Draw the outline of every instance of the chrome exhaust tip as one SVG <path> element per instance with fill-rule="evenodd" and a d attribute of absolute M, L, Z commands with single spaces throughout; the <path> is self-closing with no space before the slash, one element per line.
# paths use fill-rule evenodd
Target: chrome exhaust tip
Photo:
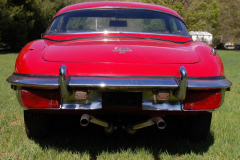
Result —
<path fill-rule="evenodd" d="M 88 114 L 84 114 L 84 116 L 83 114 L 80 120 L 80 125 L 84 127 L 88 126 L 90 117 Z"/>
<path fill-rule="evenodd" d="M 100 126 L 104 127 L 104 131 L 109 134 L 111 134 L 114 130 L 115 127 L 111 124 L 107 122 L 96 118 L 87 114 L 86 114 L 82 115 L 82 116 L 80 120 L 80 125 L 84 127 L 88 126 L 89 124 L 89 122 L 96 124 Z"/>
<path fill-rule="evenodd" d="M 165 129 L 166 125 L 165 121 L 160 117 L 155 117 L 154 120 L 155 125 L 156 124 L 159 129 Z"/>
<path fill-rule="evenodd" d="M 166 127 L 166 123 L 165 122 L 161 117 L 155 117 L 153 118 L 152 118 L 144 122 L 135 124 L 131 124 L 127 127 L 126 131 L 127 129 L 127 133 L 132 134 L 136 133 L 137 130 L 143 128 L 151 126 L 155 124 L 156 124 L 156 126 L 160 129 L 164 129 Z"/>

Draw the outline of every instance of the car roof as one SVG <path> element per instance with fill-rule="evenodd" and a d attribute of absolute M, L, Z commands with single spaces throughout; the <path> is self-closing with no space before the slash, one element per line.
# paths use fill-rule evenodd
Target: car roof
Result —
<path fill-rule="evenodd" d="M 146 3 L 132 2 L 113 2 L 106 1 L 102 2 L 88 2 L 75 4 L 67 6 L 62 9 L 58 12 L 56 14 L 54 17 L 55 17 L 65 12 L 69 12 L 69 11 L 81 9 L 86 8 L 104 7 L 121 7 L 138 8 L 147 9 L 158 10 L 164 12 L 166 12 L 170 14 L 174 15 L 182 20 L 182 18 L 178 13 L 171 9 L 163 6 L 150 4 Z"/>

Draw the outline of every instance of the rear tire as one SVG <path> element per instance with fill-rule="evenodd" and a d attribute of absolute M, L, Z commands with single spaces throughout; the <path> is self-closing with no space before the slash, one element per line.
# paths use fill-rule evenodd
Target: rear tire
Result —
<path fill-rule="evenodd" d="M 211 124 L 212 114 L 213 113 L 206 113 L 204 114 L 199 114 L 195 115 L 187 116 L 185 120 L 186 120 L 185 123 L 187 133 L 186 133 L 190 141 L 196 141 L 194 142 L 202 141 L 206 140 L 207 136 L 209 133 Z"/>
<path fill-rule="evenodd" d="M 50 127 L 48 123 L 49 123 L 48 118 L 49 120 L 48 115 L 40 113 L 36 113 L 27 111 L 24 111 L 24 115 L 25 129 L 26 133 L 29 138 L 43 138 L 49 135 L 50 133 Z"/>

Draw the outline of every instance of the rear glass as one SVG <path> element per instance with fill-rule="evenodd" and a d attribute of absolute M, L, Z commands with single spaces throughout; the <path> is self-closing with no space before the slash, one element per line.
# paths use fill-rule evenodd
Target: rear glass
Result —
<path fill-rule="evenodd" d="M 75 33 L 88 32 L 139 32 L 166 34 L 189 35 L 182 21 L 174 16 L 164 13 L 146 10 L 130 9 L 95 9 L 93 10 L 86 10 L 70 12 L 59 16 L 54 20 L 51 26 L 47 31 L 47 35 L 48 34 Z"/>

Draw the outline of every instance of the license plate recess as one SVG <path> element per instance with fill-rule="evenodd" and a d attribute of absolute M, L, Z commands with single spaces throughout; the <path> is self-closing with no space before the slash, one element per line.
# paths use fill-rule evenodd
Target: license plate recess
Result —
<path fill-rule="evenodd" d="M 142 108 L 142 93 L 140 92 L 103 92 L 102 95 L 102 105 L 103 109 L 108 110 L 123 110 L 128 111 L 137 110 L 141 110 Z"/>

